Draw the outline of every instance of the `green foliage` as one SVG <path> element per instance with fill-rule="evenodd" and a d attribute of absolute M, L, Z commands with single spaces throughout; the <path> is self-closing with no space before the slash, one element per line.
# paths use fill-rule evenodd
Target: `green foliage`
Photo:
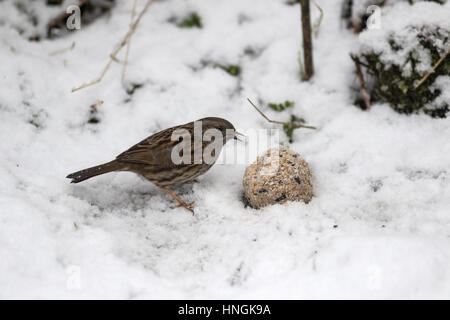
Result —
<path fill-rule="evenodd" d="M 203 60 L 200 62 L 201 66 L 199 67 L 193 67 L 193 70 L 196 71 L 202 68 L 209 67 L 215 68 L 219 68 L 221 69 L 230 75 L 236 77 L 240 75 L 241 73 L 241 68 L 238 64 L 233 64 L 223 63 L 211 60 Z"/>
<path fill-rule="evenodd" d="M 201 28 L 203 27 L 202 23 L 201 18 L 196 12 L 191 12 L 188 16 L 184 17 L 177 25 L 178 27 L 183 28 Z"/>
<path fill-rule="evenodd" d="M 406 53 L 406 59 L 402 65 L 383 60 L 383 54 L 376 52 L 366 52 L 359 55 L 359 59 L 369 75 L 369 80 L 373 81 L 373 87 L 370 92 L 372 101 L 377 101 L 388 102 L 395 111 L 406 114 L 417 113 L 421 110 L 430 116 L 443 118 L 449 110 L 449 106 L 448 102 L 435 103 L 436 98 L 441 94 L 441 91 L 433 86 L 433 84 L 438 76 L 448 76 L 450 73 L 450 55 L 445 59 L 442 62 L 436 69 L 420 86 L 416 87 L 419 81 L 425 76 L 426 72 L 419 72 L 416 67 L 422 62 L 420 58 L 427 54 L 433 67 L 437 62 L 445 53 L 442 49 L 437 47 L 437 43 L 441 43 L 444 48 L 446 43 L 450 40 L 450 31 L 438 28 L 432 29 L 424 27 L 417 34 L 419 46 Z M 399 54 L 405 54 L 401 43 L 397 42 L 393 34 L 388 42 L 393 52 L 399 52 Z M 406 65 L 410 66 L 411 71 L 406 73 L 404 71 Z M 429 39 L 438 39 L 438 41 L 432 41 Z"/>
<path fill-rule="evenodd" d="M 293 133 L 295 129 L 299 128 L 299 125 L 301 125 L 305 123 L 305 120 L 294 115 L 291 115 L 290 120 L 291 121 L 284 124 L 283 125 L 283 130 L 288 138 L 289 139 L 289 143 L 292 143 L 293 141 Z"/>
<path fill-rule="evenodd" d="M 305 124 L 305 120 L 292 114 L 290 116 L 290 121 L 282 123 L 282 127 L 284 132 L 288 138 L 290 143 L 294 142 L 293 141 L 293 136 L 294 130 L 303 127 L 303 124 Z M 269 103 L 268 106 L 271 109 L 277 112 L 281 112 L 293 108 L 295 104 L 293 101 L 286 100 L 284 103 Z"/>
<path fill-rule="evenodd" d="M 232 76 L 237 76 L 240 74 L 241 70 L 240 66 L 238 65 L 216 65 Z"/>
<path fill-rule="evenodd" d="M 32 125 L 36 128 L 40 128 L 40 124 L 36 121 L 34 120 L 36 119 L 32 119 L 27 122 Z"/>
<path fill-rule="evenodd" d="M 294 106 L 294 102 L 286 100 L 284 103 L 277 103 L 279 104 L 274 103 L 270 103 L 269 102 L 268 107 L 275 111 L 280 112 L 285 110 Z"/>
<path fill-rule="evenodd" d="M 263 117 L 270 123 L 274 123 L 280 125 L 282 125 L 283 129 L 283 130 L 289 139 L 289 142 L 292 143 L 293 141 L 293 133 L 295 129 L 301 128 L 316 129 L 316 128 L 312 126 L 304 125 L 305 121 L 304 119 L 291 114 L 290 116 L 290 120 L 289 122 L 285 122 L 271 119 L 266 116 L 251 100 L 247 98 L 247 99 L 252 106 L 257 110 L 259 114 Z M 293 107 L 294 103 L 286 100 L 285 104 L 289 105 L 289 107 Z"/>

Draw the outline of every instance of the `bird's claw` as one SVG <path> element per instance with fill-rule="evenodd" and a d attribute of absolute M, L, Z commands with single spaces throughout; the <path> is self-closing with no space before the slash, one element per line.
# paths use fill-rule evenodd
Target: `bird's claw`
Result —
<path fill-rule="evenodd" d="M 192 212 L 193 216 L 194 214 L 194 205 L 195 201 L 191 201 L 193 202 L 185 203 L 187 202 L 180 203 L 177 205 L 171 208 L 176 208 L 183 207 L 188 210 Z"/>

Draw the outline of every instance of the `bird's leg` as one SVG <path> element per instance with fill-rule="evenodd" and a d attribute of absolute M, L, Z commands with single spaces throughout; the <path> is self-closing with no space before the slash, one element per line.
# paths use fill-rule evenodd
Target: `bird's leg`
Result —
<path fill-rule="evenodd" d="M 181 207 L 181 206 L 192 212 L 193 215 L 194 213 L 194 209 L 193 211 L 194 203 L 194 202 L 187 203 L 185 202 L 167 188 L 161 186 L 160 188 L 174 198 L 179 204 L 179 205 L 175 207 Z"/>

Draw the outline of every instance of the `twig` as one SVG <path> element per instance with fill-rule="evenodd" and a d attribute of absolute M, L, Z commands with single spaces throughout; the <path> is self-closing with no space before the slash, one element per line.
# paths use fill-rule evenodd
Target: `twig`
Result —
<path fill-rule="evenodd" d="M 300 0 L 301 14 L 302 29 L 303 39 L 303 49 L 305 68 L 304 67 L 305 72 L 305 76 L 303 80 L 309 80 L 313 76 L 314 72 L 313 57 L 312 38 L 311 34 L 310 11 L 310 0 Z"/>
<path fill-rule="evenodd" d="M 128 61 L 129 51 L 130 47 L 131 35 L 127 42 L 126 48 L 125 59 L 123 63 L 122 70 L 121 82 L 123 87 L 125 88 L 125 73 Z M 135 15 L 137 0 L 134 0 L 131 16 L 131 20 L 130 25 L 131 25 L 134 19 Z"/>
<path fill-rule="evenodd" d="M 300 79 L 303 80 L 305 76 L 305 72 L 303 66 L 302 58 L 302 54 L 301 50 L 298 51 L 298 55 L 299 71 Z"/>
<path fill-rule="evenodd" d="M 447 56 L 450 52 L 450 50 L 449 50 L 439 59 L 430 71 L 425 74 L 425 75 L 414 87 L 414 89 L 416 89 L 432 74 Z"/>
<path fill-rule="evenodd" d="M 101 82 L 101 81 L 108 70 L 112 62 L 117 59 L 117 55 L 120 50 L 127 44 L 130 38 L 135 31 L 141 19 L 148 9 L 153 0 L 147 0 L 147 2 L 142 10 L 139 14 L 135 21 L 131 24 L 129 30 L 123 39 L 119 44 L 113 51 L 110 56 L 109 61 L 106 65 L 103 71 L 99 77 L 91 82 L 83 84 L 79 87 L 71 89 L 73 93 L 74 92 Z"/>
<path fill-rule="evenodd" d="M 312 28 L 314 36 L 317 38 L 318 34 L 319 34 L 319 30 L 321 23 L 323 19 L 324 13 L 322 8 L 314 1 L 314 4 L 318 9 L 320 13 L 320 15 L 318 19 L 314 24 Z"/>
<path fill-rule="evenodd" d="M 247 99 L 252 106 L 257 110 L 259 114 L 265 118 L 268 122 L 278 124 L 289 126 L 291 126 L 294 128 L 301 128 L 316 129 L 316 127 L 311 126 L 307 126 L 299 124 L 296 124 L 292 122 L 284 122 L 273 120 L 272 120 L 265 115 L 248 97 Z"/>
<path fill-rule="evenodd" d="M 358 57 L 356 56 L 351 55 L 351 57 L 355 64 L 356 70 L 356 71 L 360 84 L 364 102 L 366 107 L 366 110 L 369 110 L 371 106 L 370 97 L 367 90 L 363 75 L 361 68 L 361 64 Z"/>
<path fill-rule="evenodd" d="M 75 42 L 74 41 L 70 47 L 57 50 L 54 51 L 48 54 L 51 56 L 53 56 L 64 53 L 68 51 L 73 50 L 75 46 Z"/>
<path fill-rule="evenodd" d="M 110 55 L 110 58 L 115 62 L 121 64 L 123 64 L 123 60 L 122 62 L 121 60 L 114 56 Z"/>

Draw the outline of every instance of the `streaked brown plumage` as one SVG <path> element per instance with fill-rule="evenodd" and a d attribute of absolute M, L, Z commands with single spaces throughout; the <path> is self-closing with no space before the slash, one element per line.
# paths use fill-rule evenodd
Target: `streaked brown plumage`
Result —
<path fill-rule="evenodd" d="M 154 134 L 138 143 L 119 155 L 112 161 L 93 167 L 82 170 L 68 175 L 67 178 L 72 179 L 71 183 L 78 183 L 95 176 L 114 171 L 130 171 L 135 173 L 141 175 L 162 189 L 173 197 L 179 202 L 179 206 L 182 206 L 193 212 L 193 203 L 186 203 L 170 191 L 167 186 L 184 183 L 192 180 L 207 171 L 214 163 L 194 163 L 194 151 L 201 151 L 197 148 L 194 148 L 194 122 L 190 122 L 182 125 L 169 128 Z M 185 134 L 182 135 L 183 139 L 188 138 L 187 134 L 190 134 L 191 152 L 191 164 L 182 163 L 178 164 L 173 163 L 171 156 L 172 150 L 181 140 L 172 141 L 171 136 L 176 129 L 186 129 Z M 213 117 L 197 120 L 202 122 L 202 136 L 205 131 L 209 129 L 217 129 L 222 133 L 223 139 L 223 146 L 229 139 L 236 139 L 236 132 L 234 126 L 225 119 Z M 202 151 L 211 142 L 202 140 Z"/>

